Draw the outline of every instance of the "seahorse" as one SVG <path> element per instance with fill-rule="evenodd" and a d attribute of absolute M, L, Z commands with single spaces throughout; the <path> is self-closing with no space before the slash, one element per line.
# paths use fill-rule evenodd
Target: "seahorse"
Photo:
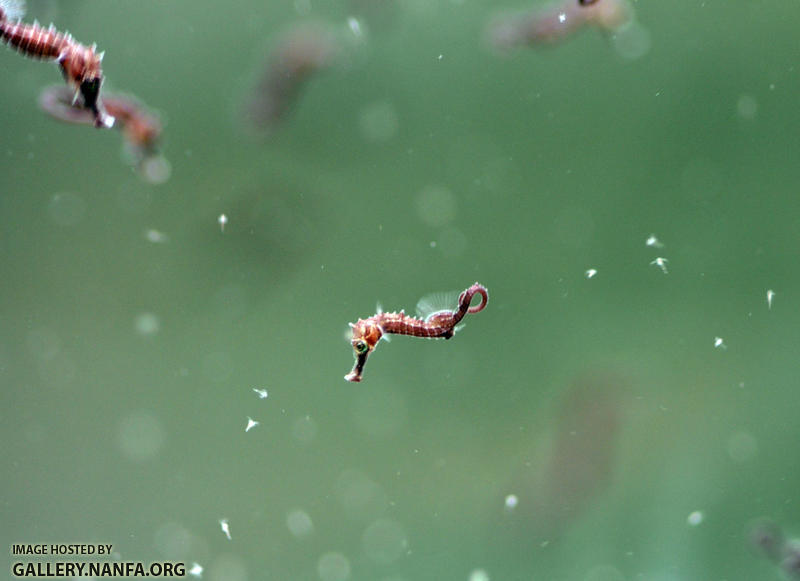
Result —
<path fill-rule="evenodd" d="M 439 338 L 450 339 L 456 331 L 456 327 L 466 314 L 478 313 L 484 309 L 488 301 L 488 290 L 477 282 L 459 294 L 457 310 L 442 310 L 429 314 L 424 320 L 406 315 L 404 311 L 388 313 L 380 312 L 365 319 L 360 319 L 355 323 L 350 323 L 352 334 L 351 342 L 356 360 L 352 371 L 344 377 L 353 383 L 361 381 L 364 367 L 369 354 L 375 349 L 379 341 L 386 334 L 398 334 L 429 338 Z M 475 294 L 480 295 L 480 302 L 474 306 L 470 305 Z"/>

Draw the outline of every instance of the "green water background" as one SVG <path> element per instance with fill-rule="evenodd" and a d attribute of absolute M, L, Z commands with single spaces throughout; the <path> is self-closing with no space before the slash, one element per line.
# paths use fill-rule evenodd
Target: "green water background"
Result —
<path fill-rule="evenodd" d="M 800 160 L 800 8 L 793 2 L 637 2 L 637 17 L 651 48 L 638 59 L 627 58 L 595 29 L 553 48 L 498 57 L 481 42 L 487 19 L 506 3 L 415 1 L 378 3 L 369 11 L 345 3 L 312 2 L 308 16 L 289 2 L 84 2 L 30 2 L 28 14 L 105 49 L 106 89 L 133 92 L 163 116 L 172 177 L 163 185 L 147 185 L 121 160 L 119 134 L 58 124 L 37 111 L 38 90 L 60 80 L 57 68 L 3 51 L 0 154 L 0 376 L 1 542 L 108 542 L 124 560 L 199 562 L 207 579 L 411 580 L 523 579 L 586 580 L 780 579 L 774 565 L 747 547 L 748 522 L 769 516 L 791 531 L 800 529 L 800 433 L 798 385 Z M 309 82 L 285 124 L 266 139 L 257 139 L 241 123 L 241 110 L 275 40 L 293 21 L 313 19 L 330 23 L 345 44 L 345 59 Z M 410 312 L 420 295 L 463 288 L 477 280 L 489 287 L 490 303 L 451 342 L 396 338 L 369 359 L 363 384 L 345 383 L 353 352 L 342 338 L 348 322 L 373 314 L 376 303 Z M 310 534 L 290 530 L 286 517 L 305 514 L 314 525 Z M 352 39 L 346 18 L 357 15 L 366 35 Z M 220 531 L 219 519 L 229 519 L 232 541 Z M 167 237 L 161 244 L 147 240 L 153 228 Z M 667 257 L 667 274 L 649 262 Z M 248 415 L 262 423 L 245 434 Z M 654 232 L 664 248 L 644 244 Z M 216 219 L 224 212 L 229 221 L 222 233 Z"/>

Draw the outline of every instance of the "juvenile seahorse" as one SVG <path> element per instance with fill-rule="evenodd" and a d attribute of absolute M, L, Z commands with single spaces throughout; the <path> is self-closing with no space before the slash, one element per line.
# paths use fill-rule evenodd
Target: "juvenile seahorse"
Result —
<path fill-rule="evenodd" d="M 351 323 L 352 333 L 351 343 L 353 347 L 356 361 L 351 372 L 344 377 L 347 381 L 360 382 L 368 355 L 373 351 L 384 334 L 398 334 L 429 338 L 450 338 L 454 335 L 456 327 L 466 314 L 478 313 L 484 309 L 488 301 L 488 291 L 484 286 L 476 282 L 460 294 L 456 310 L 441 310 L 430 314 L 424 320 L 406 315 L 403 311 L 396 313 L 386 313 L 380 312 L 366 319 L 359 319 L 355 324 Z M 476 306 L 471 306 L 472 299 L 475 294 L 480 295 L 480 301 Z"/>
<path fill-rule="evenodd" d="M 24 12 L 24 2 L 20 0 L 0 0 L 0 39 L 9 46 L 25 56 L 38 60 L 53 60 L 57 62 L 67 83 L 83 98 L 84 107 L 93 113 L 95 126 L 108 128 L 113 125 L 115 119 L 105 111 L 99 98 L 103 79 L 101 64 L 103 53 L 97 53 L 95 45 L 88 47 L 76 41 L 70 34 L 59 32 L 52 24 L 46 29 L 38 23 L 28 24 L 20 20 Z"/>

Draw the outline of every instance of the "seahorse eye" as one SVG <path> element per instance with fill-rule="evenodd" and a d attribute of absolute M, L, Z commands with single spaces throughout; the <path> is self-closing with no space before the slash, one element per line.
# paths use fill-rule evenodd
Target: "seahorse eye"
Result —
<path fill-rule="evenodd" d="M 363 340 L 358 340 L 354 345 L 355 349 L 357 353 L 361 354 L 367 351 L 368 347 L 366 342 Z"/>

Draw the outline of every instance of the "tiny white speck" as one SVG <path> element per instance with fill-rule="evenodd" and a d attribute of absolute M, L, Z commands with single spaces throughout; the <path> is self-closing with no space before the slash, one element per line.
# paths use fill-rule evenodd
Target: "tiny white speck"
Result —
<path fill-rule="evenodd" d="M 566 20 L 566 13 L 562 12 L 558 14 L 558 19 L 560 23 L 564 23 Z"/>
<path fill-rule="evenodd" d="M 490 578 L 487 572 L 483 569 L 476 569 L 470 572 L 469 581 L 489 581 Z"/>
<path fill-rule="evenodd" d="M 595 269 L 587 269 L 584 274 L 587 279 L 590 279 L 597 275 L 597 270 Z"/>
<path fill-rule="evenodd" d="M 247 426 L 246 424 L 245 432 L 248 432 L 253 428 L 259 425 L 261 423 L 258 421 L 254 420 L 248 416 Z"/>
<path fill-rule="evenodd" d="M 431 241 L 430 243 L 430 247 L 433 248 L 435 248 L 437 244 L 436 241 Z"/>
<path fill-rule="evenodd" d="M 646 244 L 648 247 L 659 248 L 663 248 L 664 244 L 658 240 L 655 234 L 651 234 L 646 240 Z"/>
<path fill-rule="evenodd" d="M 654 265 L 660 268 L 664 274 L 668 274 L 667 263 L 669 262 L 668 259 L 662 257 L 658 257 L 649 263 L 651 266 Z"/>
<path fill-rule="evenodd" d="M 193 562 L 191 568 L 187 572 L 188 574 L 193 576 L 197 578 L 202 578 L 203 567 L 197 562 Z"/>
<path fill-rule="evenodd" d="M 253 391 L 257 394 L 260 399 L 266 399 L 268 396 L 268 391 L 265 389 L 261 389 L 253 388 Z"/>
<path fill-rule="evenodd" d="M 443 58 L 443 54 L 439 54 L 437 58 L 441 61 Z"/>
<path fill-rule="evenodd" d="M 774 300 L 775 292 L 772 290 L 767 290 L 766 297 L 767 299 L 768 309 L 771 310 L 772 304 L 773 298 Z"/>
<path fill-rule="evenodd" d="M 148 229 L 144 235 L 146 240 L 152 243 L 164 243 L 168 242 L 169 238 L 166 234 L 155 229 Z"/>
<path fill-rule="evenodd" d="M 354 17 L 348 17 L 347 22 L 348 26 L 353 35 L 357 37 L 362 37 L 363 33 L 360 23 L 358 19 Z"/>
<path fill-rule="evenodd" d="M 225 226 L 227 224 L 228 220 L 227 216 L 223 213 L 224 214 L 220 214 L 217 220 L 219 225 L 220 225 L 221 232 L 224 232 Z"/>
<path fill-rule="evenodd" d="M 728 348 L 724 342 L 723 338 L 719 337 L 715 337 L 714 340 L 714 347 L 716 348 L 723 349 L 723 350 Z"/>
<path fill-rule="evenodd" d="M 229 524 L 228 519 L 224 518 L 220 519 L 219 523 L 222 531 L 226 536 L 228 540 L 231 540 L 231 536 Z"/>
<path fill-rule="evenodd" d="M 697 526 L 702 523 L 704 518 L 704 514 L 700 511 L 694 511 L 688 515 L 687 519 L 687 523 L 691 526 Z"/>
<path fill-rule="evenodd" d="M 518 498 L 515 494 L 510 494 L 506 496 L 504 503 L 507 510 L 511 510 L 515 508 L 518 504 Z"/>

